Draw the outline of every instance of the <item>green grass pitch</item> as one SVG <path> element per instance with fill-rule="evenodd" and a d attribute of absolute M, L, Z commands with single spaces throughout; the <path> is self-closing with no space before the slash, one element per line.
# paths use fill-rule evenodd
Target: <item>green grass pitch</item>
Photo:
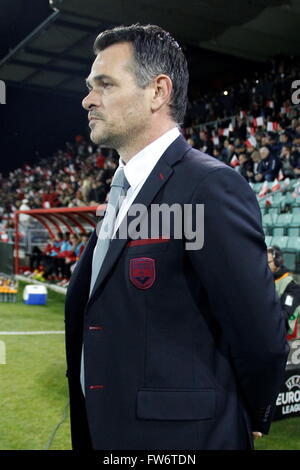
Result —
<path fill-rule="evenodd" d="M 66 368 L 64 334 L 48 334 L 46 335 L 20 335 L 0 336 L 0 341 L 5 341 L 6 357 L 6 364 L 0 364 L 0 399 L 1 407 L 0 430 L 0 450 L 42 450 L 48 448 L 52 450 L 64 450 L 71 449 L 69 411 L 67 407 L 67 417 L 54 433 L 57 426 L 62 420 L 68 399 L 67 380 L 65 376 Z M 0 303 L 0 331 L 64 331 L 64 296 L 49 290 L 48 295 L 48 301 L 46 306 L 29 306 L 24 304 L 22 300 L 22 294 L 25 283 L 21 282 L 18 297 L 18 302 L 14 304 Z M 272 423 L 270 434 L 255 442 L 256 449 L 289 449 L 300 450 L 300 418 L 294 418 Z"/>

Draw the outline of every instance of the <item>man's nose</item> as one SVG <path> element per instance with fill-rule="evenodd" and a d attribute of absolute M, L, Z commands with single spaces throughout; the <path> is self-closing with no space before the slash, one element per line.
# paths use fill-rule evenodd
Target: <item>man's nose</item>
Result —
<path fill-rule="evenodd" d="M 82 105 L 84 109 L 88 111 L 91 107 L 92 106 L 96 106 L 97 108 L 100 104 L 100 100 L 93 90 L 91 90 L 87 96 L 82 100 Z"/>
<path fill-rule="evenodd" d="M 88 111 L 91 104 L 90 96 L 91 94 L 90 92 L 82 101 L 82 105 L 84 109 Z"/>

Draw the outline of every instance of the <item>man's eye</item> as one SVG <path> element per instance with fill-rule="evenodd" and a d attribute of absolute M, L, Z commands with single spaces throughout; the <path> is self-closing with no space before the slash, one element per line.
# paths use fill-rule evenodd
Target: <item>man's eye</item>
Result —
<path fill-rule="evenodd" d="M 112 85 L 110 82 L 103 82 L 102 85 L 105 89 L 106 88 Z"/>

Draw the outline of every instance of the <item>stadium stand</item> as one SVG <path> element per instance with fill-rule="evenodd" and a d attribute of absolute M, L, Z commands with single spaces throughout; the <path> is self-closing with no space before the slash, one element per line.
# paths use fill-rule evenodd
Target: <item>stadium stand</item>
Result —
<path fill-rule="evenodd" d="M 231 166 L 248 181 L 256 195 L 261 209 L 263 226 L 267 245 L 278 245 L 283 251 L 286 257 L 288 268 L 292 271 L 300 271 L 300 106 L 291 106 L 291 81 L 299 76 L 300 64 L 295 61 L 282 60 L 278 62 L 273 60 L 270 71 L 262 76 L 255 75 L 251 78 L 229 87 L 226 96 L 223 92 L 205 94 L 188 105 L 186 126 L 181 129 L 190 144 Z M 52 157 L 40 159 L 36 164 L 24 164 L 23 167 L 10 172 L 8 176 L 0 175 L 0 233 L 2 241 L 14 241 L 13 236 L 8 236 L 8 230 L 14 228 L 14 211 L 26 207 L 31 209 L 42 208 L 93 206 L 105 202 L 111 180 L 118 163 L 118 155 L 113 150 L 96 146 L 81 135 L 77 135 L 73 143 L 67 142 L 64 150 L 58 150 Z M 44 264 L 39 265 L 43 271 L 36 267 L 38 277 L 66 283 L 70 275 L 69 266 L 56 265 L 49 270 L 45 257 L 49 254 L 43 253 Z M 26 228 L 26 218 L 22 221 Z"/>

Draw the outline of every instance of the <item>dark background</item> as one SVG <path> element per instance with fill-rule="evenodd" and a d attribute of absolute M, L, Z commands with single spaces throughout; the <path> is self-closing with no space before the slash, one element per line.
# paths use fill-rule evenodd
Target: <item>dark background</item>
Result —
<path fill-rule="evenodd" d="M 50 157 L 55 150 L 63 148 L 66 141 L 73 141 L 76 134 L 89 135 L 86 113 L 81 106 L 82 97 L 79 93 L 68 96 L 58 94 L 55 90 L 44 92 L 14 85 L 7 85 L 6 105 L 0 105 L 0 139 L 1 159 L 0 172 L 6 175 L 8 171 L 22 166 L 26 162 L 32 162 L 37 160 L 39 156 Z M 233 83 L 257 70 L 262 70 L 265 65 L 202 49 L 186 44 L 184 48 L 188 59 L 190 74 L 190 99 L 194 99 L 201 90 L 223 90 L 229 84 Z M 1 0 L 0 30 L 0 60 L 36 27 L 52 13 L 48 0 Z"/>
<path fill-rule="evenodd" d="M 58 148 L 62 147 L 65 141 L 72 140 L 76 134 L 84 132 L 87 126 L 85 112 L 81 107 L 81 97 L 77 95 L 72 98 L 56 94 L 54 89 L 52 93 L 39 92 L 24 88 L 8 85 L 6 91 L 6 105 L 0 106 L 0 115 L 1 161 L 0 170 L 4 175 L 9 170 L 22 166 L 25 161 L 29 162 L 36 160 L 40 156 L 50 156 Z M 3 57 L 35 28 L 53 12 L 49 5 L 48 0 L 1 0 L 0 31 L 0 57 Z M 30 9 L 27 8 L 30 2 Z"/>

